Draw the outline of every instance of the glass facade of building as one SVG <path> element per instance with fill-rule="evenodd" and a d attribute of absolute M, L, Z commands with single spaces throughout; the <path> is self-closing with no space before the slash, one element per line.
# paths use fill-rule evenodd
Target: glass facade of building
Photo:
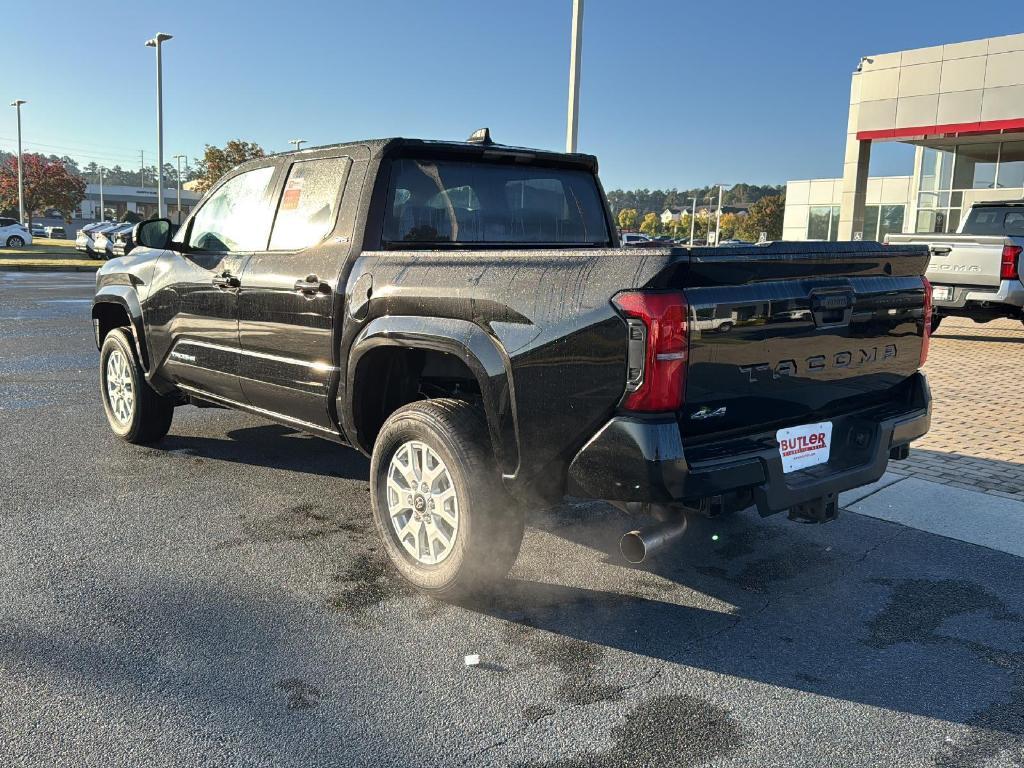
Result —
<path fill-rule="evenodd" d="M 924 148 L 919 181 L 918 207 L 915 232 L 954 232 L 959 225 L 964 208 L 979 199 L 976 190 L 999 190 L 999 199 L 1010 197 L 1024 197 L 1024 141 L 962 144 L 947 148 Z M 965 207 L 965 194 L 969 200 Z"/>
<path fill-rule="evenodd" d="M 865 221 L 863 235 L 864 240 L 883 241 L 887 233 L 902 233 L 904 223 L 906 206 L 902 205 L 866 205 L 865 210 Z M 811 206 L 808 215 L 807 240 L 838 240 L 838 229 L 840 206 Z"/>

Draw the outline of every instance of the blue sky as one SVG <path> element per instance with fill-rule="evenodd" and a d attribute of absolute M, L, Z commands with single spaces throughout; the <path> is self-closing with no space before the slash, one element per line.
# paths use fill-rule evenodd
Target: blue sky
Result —
<path fill-rule="evenodd" d="M 304 138 L 315 144 L 389 135 L 460 139 L 484 124 L 500 142 L 557 149 L 564 146 L 571 0 L 309 0 L 295 3 L 174 0 L 162 3 L 52 0 L 46 3 L 9 3 L 4 12 L 5 39 L 0 51 L 3 103 L 22 97 L 25 149 L 66 154 L 108 165 L 137 166 L 141 148 L 149 165 L 155 156 L 155 63 L 143 41 L 159 30 L 176 35 L 164 48 L 165 159 L 178 153 L 199 155 L 205 143 L 221 144 L 234 137 L 257 141 L 270 151 L 288 149 L 287 139 Z M 1024 31 L 1024 21 L 1010 29 L 1008 13 L 965 13 L 963 4 L 930 0 L 925 11 L 915 2 L 683 2 L 679 0 L 586 0 L 579 149 L 599 155 L 606 187 L 686 187 L 718 182 L 781 183 L 788 179 L 840 174 L 850 74 L 862 55 Z M 910 155 L 903 145 L 877 147 L 871 173 L 910 173 Z M 0 148 L 11 150 L 16 131 L 13 108 L 0 117 Z"/>

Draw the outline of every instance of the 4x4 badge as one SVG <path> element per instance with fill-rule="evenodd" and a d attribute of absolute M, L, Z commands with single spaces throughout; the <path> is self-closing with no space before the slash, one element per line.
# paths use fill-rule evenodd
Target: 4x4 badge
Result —
<path fill-rule="evenodd" d="M 703 406 L 702 408 L 690 416 L 690 420 L 702 420 L 726 415 L 727 407 L 723 406 L 713 410 L 707 406 Z"/>

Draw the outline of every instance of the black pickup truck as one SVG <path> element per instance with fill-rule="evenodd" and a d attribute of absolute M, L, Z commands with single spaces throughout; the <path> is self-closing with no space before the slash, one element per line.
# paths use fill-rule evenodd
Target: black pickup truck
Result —
<path fill-rule="evenodd" d="M 930 427 L 930 395 L 920 368 L 927 353 L 931 314 L 926 247 L 865 243 L 778 243 L 736 248 L 620 247 L 593 158 L 496 145 L 485 132 L 464 143 L 397 139 L 362 141 L 278 155 L 243 164 L 217 183 L 179 229 L 159 218 L 136 225 L 134 251 L 100 268 L 92 312 L 100 361 L 102 399 L 111 430 L 130 443 L 155 442 L 168 432 L 175 406 L 236 408 L 359 449 L 371 458 L 371 512 L 387 551 L 404 578 L 438 596 L 474 589 L 507 573 L 521 546 L 524 504 L 552 504 L 567 494 L 606 500 L 661 522 L 623 537 L 623 554 L 635 562 L 680 532 L 685 514 L 716 514 L 755 505 L 763 516 L 786 509 L 795 520 L 824 522 L 836 517 L 838 492 L 874 481 Z"/>

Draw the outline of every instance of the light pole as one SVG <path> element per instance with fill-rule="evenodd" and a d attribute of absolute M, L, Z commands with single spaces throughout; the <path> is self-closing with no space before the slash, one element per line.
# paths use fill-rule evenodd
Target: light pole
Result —
<path fill-rule="evenodd" d="M 181 160 L 188 157 L 182 154 L 174 155 L 174 158 L 177 162 L 177 177 L 176 175 L 177 187 L 177 223 L 181 225 L 181 187 L 182 183 L 181 172 Z"/>
<path fill-rule="evenodd" d="M 719 247 L 720 235 L 720 224 L 722 212 L 723 183 L 718 184 L 719 189 L 718 194 L 718 203 L 716 215 L 715 247 Z"/>
<path fill-rule="evenodd" d="M 296 152 L 297 151 L 301 150 L 301 146 L 303 143 L 307 143 L 307 140 L 301 139 L 293 139 L 288 141 L 289 144 L 295 145 Z"/>
<path fill-rule="evenodd" d="M 158 33 L 155 37 L 146 41 L 145 46 L 156 48 L 157 84 L 157 136 L 158 140 L 157 175 L 157 191 L 158 201 L 157 218 L 165 218 L 165 208 L 163 196 L 163 118 L 162 95 L 162 43 L 174 37 L 165 33 Z"/>
<path fill-rule="evenodd" d="M 100 211 L 100 222 L 105 221 L 104 181 L 104 169 L 101 165 L 98 169 L 99 177 L 99 189 Z"/>
<path fill-rule="evenodd" d="M 9 104 L 16 108 L 17 116 L 17 147 L 18 151 L 17 160 L 18 188 L 19 212 L 19 223 L 25 223 L 24 191 L 23 178 L 22 144 L 21 133 L 21 105 L 27 103 L 27 100 L 17 99 Z"/>
<path fill-rule="evenodd" d="M 584 6 L 584 0 L 573 0 L 572 29 L 570 60 L 568 106 L 566 144 L 566 152 L 574 154 L 577 150 L 581 57 L 582 49 L 582 29 Z"/>
<path fill-rule="evenodd" d="M 690 236 L 689 244 L 692 248 L 694 245 L 696 210 L 697 197 L 691 197 L 692 205 L 691 219 Z"/>

